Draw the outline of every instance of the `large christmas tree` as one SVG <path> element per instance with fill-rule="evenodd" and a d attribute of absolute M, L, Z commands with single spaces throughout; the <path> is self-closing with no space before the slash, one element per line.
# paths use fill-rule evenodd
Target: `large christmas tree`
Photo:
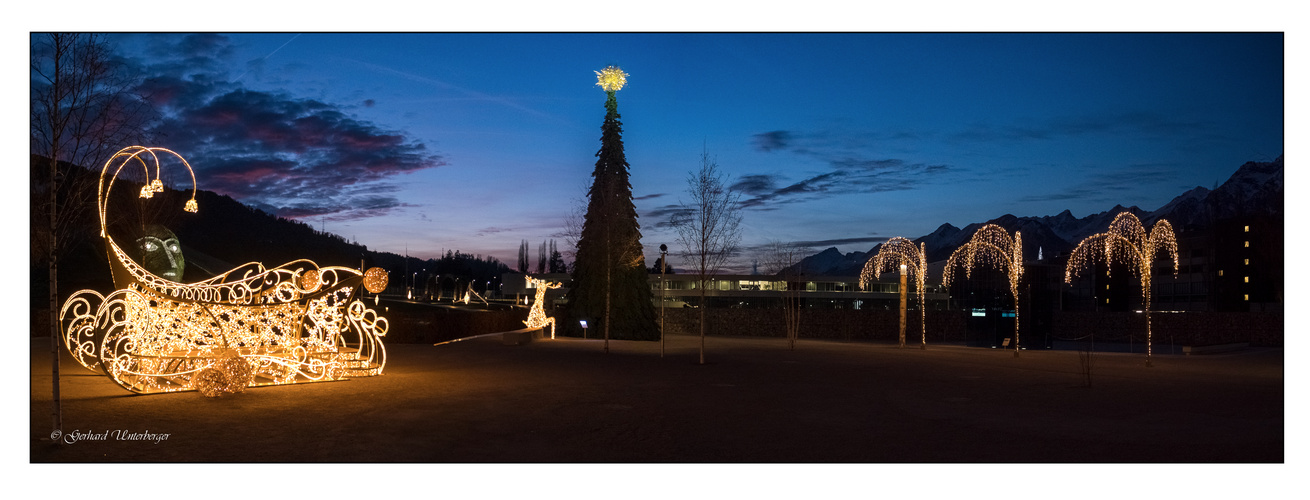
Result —
<path fill-rule="evenodd" d="M 606 115 L 602 128 L 601 147 L 597 154 L 592 186 L 589 191 L 589 202 L 577 248 L 573 279 L 567 297 L 568 304 L 563 327 L 567 335 L 583 336 L 579 320 L 588 321 L 587 335 L 592 338 L 604 337 L 629 340 L 659 340 L 659 333 L 645 263 L 629 177 L 629 165 L 625 158 L 615 92 L 623 86 L 627 75 L 612 65 L 597 73 L 598 83 L 607 93 Z"/>

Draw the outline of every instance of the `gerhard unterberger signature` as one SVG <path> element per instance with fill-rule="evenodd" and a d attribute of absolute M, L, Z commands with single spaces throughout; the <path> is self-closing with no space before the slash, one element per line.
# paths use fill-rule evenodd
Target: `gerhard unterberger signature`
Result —
<path fill-rule="evenodd" d="M 64 433 L 59 430 L 53 431 L 51 435 L 52 441 L 68 444 L 73 444 L 83 441 L 144 441 L 156 444 L 169 438 L 170 433 L 153 433 L 148 430 L 139 432 L 122 429 L 107 429 L 103 431 L 86 431 L 74 430 Z"/>

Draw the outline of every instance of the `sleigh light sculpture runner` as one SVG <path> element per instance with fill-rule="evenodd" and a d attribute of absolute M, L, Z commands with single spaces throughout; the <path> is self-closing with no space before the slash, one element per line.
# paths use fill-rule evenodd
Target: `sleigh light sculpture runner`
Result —
<path fill-rule="evenodd" d="M 133 146 L 119 151 L 104 165 L 97 194 L 100 224 L 116 291 L 104 296 L 90 289 L 74 293 L 63 305 L 60 317 L 65 345 L 74 358 L 87 369 L 102 372 L 125 389 L 138 394 L 197 390 L 210 397 L 251 387 L 380 375 L 387 358 L 381 338 L 387 332 L 387 320 L 363 304 L 363 290 L 376 294 L 386 289 L 387 272 L 375 267 L 364 271 L 341 267 L 320 267 L 310 260 L 296 260 L 271 269 L 253 261 L 201 282 L 183 284 L 155 274 L 136 260 L 110 233 L 107 221 L 109 193 L 123 168 L 143 168 L 146 180 L 139 196 L 146 199 L 164 190 L 159 177 L 161 155 L 174 155 L 192 176 L 192 195 L 183 210 L 197 212 L 194 171 L 181 156 L 167 149 Z M 180 273 L 165 272 L 181 281 Z"/>

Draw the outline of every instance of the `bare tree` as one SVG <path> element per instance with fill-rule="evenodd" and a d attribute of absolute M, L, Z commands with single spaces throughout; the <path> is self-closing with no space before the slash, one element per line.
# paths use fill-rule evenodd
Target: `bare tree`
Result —
<path fill-rule="evenodd" d="M 801 264 L 803 258 L 812 253 L 810 249 L 802 247 L 792 242 L 784 242 L 775 240 L 767 243 L 763 249 L 762 262 L 766 273 L 780 278 L 784 283 L 782 291 L 785 332 L 789 343 L 789 349 L 794 350 L 799 330 L 801 307 L 800 289 L 792 284 L 798 283 L 800 277 L 804 271 Z"/>
<path fill-rule="evenodd" d="M 47 236 L 32 243 L 44 247 L 49 279 L 49 306 L 53 383 L 52 388 L 53 400 L 52 417 L 55 430 L 60 430 L 58 289 L 58 258 L 65 245 L 69 223 L 90 206 L 89 200 L 68 199 L 61 204 L 58 193 L 91 190 L 70 190 L 61 185 L 64 181 L 59 168 L 60 162 L 96 169 L 116 151 L 140 139 L 153 111 L 145 101 L 132 93 L 135 81 L 127 75 L 102 35 L 81 33 L 33 33 L 31 37 L 30 64 L 31 89 L 30 130 L 30 153 L 44 157 L 49 161 L 48 175 L 44 182 L 32 179 L 33 200 L 48 196 L 48 202 L 33 204 L 34 215 L 43 217 L 49 231 Z"/>
<path fill-rule="evenodd" d="M 688 188 L 689 202 L 680 202 L 681 206 L 671 217 L 671 223 L 678 231 L 678 241 L 683 247 L 683 258 L 697 278 L 700 300 L 700 364 L 704 364 L 706 289 L 709 283 L 736 249 L 741 237 L 741 227 L 742 215 L 739 203 L 740 193 L 730 187 L 707 153 L 703 153 L 701 169 L 688 175 Z"/>
<path fill-rule="evenodd" d="M 566 244 L 563 255 L 576 264 L 578 242 L 581 238 L 582 228 L 584 223 L 587 206 L 587 192 L 590 186 L 584 183 L 581 187 L 581 194 L 572 198 L 569 211 L 565 216 L 564 222 L 565 226 L 563 234 Z"/>

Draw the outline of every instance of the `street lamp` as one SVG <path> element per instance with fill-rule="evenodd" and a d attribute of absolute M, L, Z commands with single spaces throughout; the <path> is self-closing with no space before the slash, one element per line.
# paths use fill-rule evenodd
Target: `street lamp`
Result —
<path fill-rule="evenodd" d="M 665 274 L 667 267 L 667 246 L 664 244 L 660 244 L 660 254 L 661 274 L 660 278 L 661 292 L 660 315 L 661 352 L 663 358 L 665 349 L 664 330 L 664 310 L 667 305 L 665 301 L 666 289 Z"/>
<path fill-rule="evenodd" d="M 584 339 L 588 338 L 587 337 L 587 331 L 588 325 L 586 320 L 580 320 L 579 322 L 584 331 Z"/>

